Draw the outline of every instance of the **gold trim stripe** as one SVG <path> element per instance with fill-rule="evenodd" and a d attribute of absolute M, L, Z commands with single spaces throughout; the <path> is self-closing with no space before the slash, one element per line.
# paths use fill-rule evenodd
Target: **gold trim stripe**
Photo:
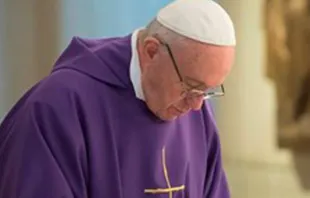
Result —
<path fill-rule="evenodd" d="M 172 192 L 180 191 L 185 189 L 185 185 L 181 185 L 183 186 L 169 188 L 165 188 L 151 189 L 145 189 L 144 193 L 145 191 L 145 193 L 160 194 Z"/>
<path fill-rule="evenodd" d="M 180 191 L 185 189 L 185 185 L 180 186 L 176 187 L 172 187 L 170 181 L 167 167 L 166 162 L 166 157 L 165 146 L 162 150 L 162 164 L 165 178 L 168 188 L 164 188 L 150 189 L 145 189 L 144 191 L 145 193 L 158 194 L 165 194 L 165 193 L 169 194 L 169 198 L 173 198 L 173 192 L 175 192 Z"/>

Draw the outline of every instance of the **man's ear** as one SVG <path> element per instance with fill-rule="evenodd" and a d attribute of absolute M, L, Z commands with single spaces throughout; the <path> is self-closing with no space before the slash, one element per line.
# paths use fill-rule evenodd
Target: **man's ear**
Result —
<path fill-rule="evenodd" d="M 158 40 L 156 38 L 152 37 L 148 37 L 144 39 L 143 44 L 143 50 L 144 56 L 145 56 L 147 60 L 152 60 L 158 52 L 159 50 L 160 44 Z"/>

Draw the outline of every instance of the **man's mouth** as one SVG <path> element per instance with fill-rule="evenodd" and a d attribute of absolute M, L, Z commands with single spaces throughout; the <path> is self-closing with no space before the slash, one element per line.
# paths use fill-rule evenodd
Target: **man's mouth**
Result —
<path fill-rule="evenodd" d="M 178 114 L 183 114 L 187 112 L 188 110 L 181 109 L 174 106 L 173 106 L 175 110 Z"/>

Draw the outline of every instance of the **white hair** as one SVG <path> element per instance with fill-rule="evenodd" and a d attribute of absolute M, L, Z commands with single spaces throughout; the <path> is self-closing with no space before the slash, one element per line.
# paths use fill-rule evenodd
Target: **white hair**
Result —
<path fill-rule="evenodd" d="M 171 45 L 181 45 L 188 44 L 190 39 L 178 34 L 175 32 L 165 27 L 161 24 L 155 19 L 153 19 L 147 26 L 144 33 L 144 38 L 151 36 L 157 35 L 167 43 Z"/>
<path fill-rule="evenodd" d="M 188 58 L 188 64 L 195 62 L 201 53 L 201 49 L 200 51 L 198 50 L 202 48 L 197 48 L 198 45 L 202 46 L 199 42 L 195 41 L 177 33 L 167 28 L 161 24 L 155 19 L 148 24 L 146 28 L 143 32 L 141 36 L 142 41 L 143 40 L 148 37 L 156 35 L 165 42 L 171 46 L 174 46 L 174 49 L 179 49 L 183 51 L 184 52 L 185 50 L 187 54 L 191 54 L 191 56 L 192 57 Z"/>

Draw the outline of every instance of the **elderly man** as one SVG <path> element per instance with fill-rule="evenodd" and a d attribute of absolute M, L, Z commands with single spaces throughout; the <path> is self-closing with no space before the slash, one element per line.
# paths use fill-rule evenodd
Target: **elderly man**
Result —
<path fill-rule="evenodd" d="M 146 28 L 142 28 L 127 36 L 94 40 L 75 37 L 57 61 L 51 74 L 34 86 L 15 106 L 6 117 L 0 128 L 0 198 L 165 198 L 229 198 L 229 191 L 222 165 L 220 143 L 210 106 L 205 99 L 223 95 L 223 83 L 230 70 L 233 63 L 235 40 L 234 28 L 228 14 L 217 4 L 210 0 L 176 0 L 160 10 L 157 16 Z"/>

